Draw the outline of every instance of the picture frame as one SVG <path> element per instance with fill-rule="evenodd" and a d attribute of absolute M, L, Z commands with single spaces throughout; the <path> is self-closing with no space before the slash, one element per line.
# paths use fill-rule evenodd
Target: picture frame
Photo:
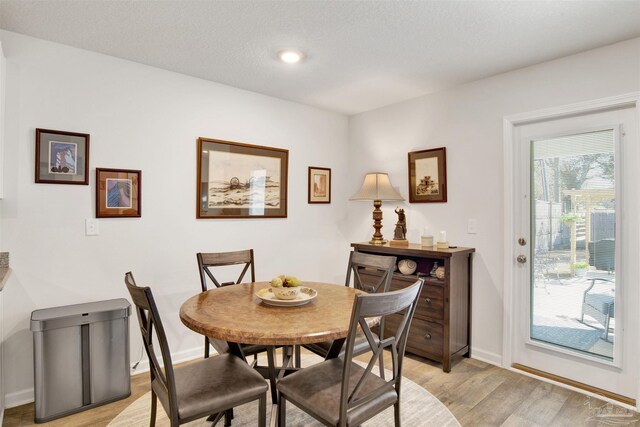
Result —
<path fill-rule="evenodd" d="M 288 150 L 283 149 L 200 137 L 197 141 L 197 172 L 196 219 L 214 218 L 287 218 L 288 164 Z"/>
<path fill-rule="evenodd" d="M 129 218 L 141 217 L 141 177 L 142 173 L 140 170 L 96 168 L 96 218 Z"/>
<path fill-rule="evenodd" d="M 331 169 L 329 168 L 310 166 L 308 169 L 308 204 L 327 204 L 331 203 Z"/>
<path fill-rule="evenodd" d="M 35 160 L 35 183 L 56 184 L 89 185 L 89 156 L 90 134 L 37 128 L 36 133 Z"/>
<path fill-rule="evenodd" d="M 408 167 L 409 203 L 428 203 L 447 202 L 446 161 L 446 147 L 423 150 L 408 153 Z"/>

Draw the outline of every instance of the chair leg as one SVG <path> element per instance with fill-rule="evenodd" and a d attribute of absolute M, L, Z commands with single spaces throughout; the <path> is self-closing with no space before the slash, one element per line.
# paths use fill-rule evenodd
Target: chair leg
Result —
<path fill-rule="evenodd" d="M 274 404 L 277 403 L 277 398 L 276 379 L 277 373 L 275 367 L 275 347 L 271 346 L 268 346 L 267 349 L 268 364 L 269 380 L 271 389 L 272 401 Z"/>
<path fill-rule="evenodd" d="M 207 337 L 205 337 L 205 343 L 204 354 L 204 358 L 209 358 L 209 354 L 210 350 L 209 345 L 209 341 Z"/>
<path fill-rule="evenodd" d="M 379 356 L 379 362 L 380 378 L 385 379 L 384 366 L 384 359 L 383 352 L 381 352 Z"/>
<path fill-rule="evenodd" d="M 279 394 L 278 405 L 278 427 L 282 427 L 286 426 L 286 397 L 281 394 Z"/>
<path fill-rule="evenodd" d="M 154 427 L 155 425 L 156 419 L 157 401 L 157 397 L 154 391 L 152 389 L 151 394 L 151 410 L 150 423 L 150 427 Z"/>
<path fill-rule="evenodd" d="M 610 310 L 608 305 L 607 307 L 607 312 L 605 320 L 604 329 L 603 338 L 605 341 L 609 341 L 608 336 L 609 327 L 610 323 Z"/>
<path fill-rule="evenodd" d="M 171 411 L 173 412 L 171 416 L 170 417 L 170 426 L 173 427 L 179 427 L 180 424 L 177 413 L 177 409 L 176 411 Z"/>
<path fill-rule="evenodd" d="M 224 416 L 224 425 L 225 427 L 229 427 L 231 426 L 231 422 L 232 416 L 231 418 L 230 410 L 226 410 Z"/>
<path fill-rule="evenodd" d="M 266 393 L 262 393 L 259 399 L 259 427 L 266 427 Z"/>
<path fill-rule="evenodd" d="M 400 406 L 400 401 L 398 398 L 398 400 L 394 405 L 394 419 L 395 427 L 401 427 L 401 423 Z"/>

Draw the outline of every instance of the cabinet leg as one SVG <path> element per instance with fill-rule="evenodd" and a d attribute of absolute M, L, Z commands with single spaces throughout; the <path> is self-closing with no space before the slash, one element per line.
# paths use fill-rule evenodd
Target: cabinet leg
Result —
<path fill-rule="evenodd" d="M 445 356 L 443 360 L 443 371 L 447 373 L 449 373 L 451 370 L 451 357 L 449 356 Z"/>

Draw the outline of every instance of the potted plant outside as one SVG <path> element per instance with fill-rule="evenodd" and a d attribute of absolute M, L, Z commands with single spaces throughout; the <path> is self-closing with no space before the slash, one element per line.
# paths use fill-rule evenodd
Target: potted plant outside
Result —
<path fill-rule="evenodd" d="M 567 214 L 563 214 L 560 216 L 560 220 L 564 223 L 568 225 L 577 221 L 579 217 L 574 213 L 565 213 Z"/>
<path fill-rule="evenodd" d="M 571 265 L 574 273 L 576 277 L 584 277 L 587 273 L 589 269 L 589 264 L 586 262 L 577 262 Z"/>

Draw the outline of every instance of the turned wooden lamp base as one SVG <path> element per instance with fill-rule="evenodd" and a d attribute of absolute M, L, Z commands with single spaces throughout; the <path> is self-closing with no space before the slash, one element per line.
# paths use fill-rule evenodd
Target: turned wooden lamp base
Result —
<path fill-rule="evenodd" d="M 377 245 L 382 245 L 387 243 L 380 231 L 383 226 L 382 225 L 383 212 L 380 208 L 382 204 L 382 200 L 374 200 L 373 220 L 374 222 L 373 226 L 375 231 L 369 243 Z"/>

